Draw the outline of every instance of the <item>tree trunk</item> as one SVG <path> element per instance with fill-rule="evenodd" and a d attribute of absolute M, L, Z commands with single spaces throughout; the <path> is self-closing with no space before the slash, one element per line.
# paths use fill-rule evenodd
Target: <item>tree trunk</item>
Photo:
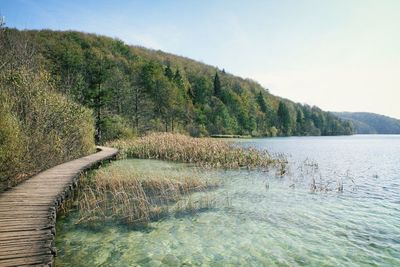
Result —
<path fill-rule="evenodd" d="M 136 92 L 135 97 L 135 125 L 137 133 L 140 130 L 138 129 L 139 127 L 139 118 L 138 111 L 139 107 L 138 109 L 139 103 L 139 91 L 137 87 L 135 91 Z"/>
<path fill-rule="evenodd" d="M 100 142 L 101 138 L 101 117 L 100 96 L 101 84 L 99 84 L 98 88 L 99 90 L 97 95 L 95 99 L 96 103 L 95 102 L 96 112 L 96 128 L 95 139 L 97 145 Z"/>

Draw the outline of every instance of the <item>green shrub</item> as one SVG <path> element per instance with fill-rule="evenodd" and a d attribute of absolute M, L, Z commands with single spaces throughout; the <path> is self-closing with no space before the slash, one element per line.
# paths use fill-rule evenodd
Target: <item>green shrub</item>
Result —
<path fill-rule="evenodd" d="M 130 138 L 135 136 L 135 134 L 133 130 L 129 125 L 125 119 L 118 115 L 109 115 L 102 119 L 101 124 L 102 134 L 100 142 L 102 143 L 106 141 L 124 138 Z"/>

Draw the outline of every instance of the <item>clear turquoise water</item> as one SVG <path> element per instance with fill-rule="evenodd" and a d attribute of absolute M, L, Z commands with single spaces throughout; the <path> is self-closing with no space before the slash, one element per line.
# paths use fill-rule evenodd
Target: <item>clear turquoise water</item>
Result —
<path fill-rule="evenodd" d="M 276 177 L 274 172 L 220 171 L 217 176 L 224 178 L 223 186 L 213 193 L 221 199 L 216 209 L 190 216 L 172 217 L 151 224 L 151 228 L 145 231 L 133 230 L 121 225 L 107 225 L 93 229 L 74 224 L 77 215 L 73 213 L 58 220 L 56 243 L 59 255 L 56 261 L 57 266 L 284 266 L 400 266 L 400 136 L 353 136 L 349 137 L 303 137 L 238 140 L 244 147 L 250 145 L 289 155 L 289 174 L 282 178 Z M 164 170 L 175 169 L 178 165 L 165 162 L 132 160 L 124 163 L 139 167 Z M 334 190 L 326 192 L 311 192 L 310 185 L 312 177 L 325 188 Z M 337 181 L 342 181 L 344 190 L 341 194 L 335 190 Z"/>

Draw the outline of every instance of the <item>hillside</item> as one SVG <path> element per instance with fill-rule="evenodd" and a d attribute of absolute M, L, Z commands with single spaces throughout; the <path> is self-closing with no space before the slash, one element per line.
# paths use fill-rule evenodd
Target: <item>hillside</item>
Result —
<path fill-rule="evenodd" d="M 214 134 L 231 134 L 261 136 L 320 135 L 338 135 L 351 134 L 353 130 L 351 124 L 317 108 L 299 104 L 275 96 L 254 81 L 240 78 L 217 68 L 183 57 L 135 46 L 128 46 L 119 40 L 97 35 L 68 31 L 64 32 L 45 30 L 20 31 L 8 29 L 9 33 L 17 36 L 23 34 L 29 36 L 41 65 L 48 73 L 54 88 L 72 99 L 94 110 L 96 122 L 96 138 L 98 143 L 136 133 L 140 134 L 149 131 L 170 131 L 188 133 L 194 136 L 206 136 Z"/>
<path fill-rule="evenodd" d="M 361 134 L 400 134 L 400 120 L 396 119 L 386 116 L 372 113 L 360 112 L 335 112 L 334 114 L 341 118 L 352 122 L 355 128 L 356 133 Z"/>

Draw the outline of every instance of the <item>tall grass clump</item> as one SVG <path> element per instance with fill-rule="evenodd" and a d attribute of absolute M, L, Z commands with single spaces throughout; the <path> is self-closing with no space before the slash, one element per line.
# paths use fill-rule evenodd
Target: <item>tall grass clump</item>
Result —
<path fill-rule="evenodd" d="M 85 155 L 94 151 L 94 124 L 92 112 L 58 93 L 52 88 L 49 74 L 37 66 L 33 57 L 34 52 L 28 41 L 22 36 L 7 36 L 7 30 L 0 27 L 0 153 L 0 192 L 19 183 L 27 177 L 42 170 L 66 161 Z"/>
<path fill-rule="evenodd" d="M 251 168 L 267 168 L 271 166 L 277 166 L 285 163 L 285 159 L 272 157 L 267 151 L 263 151 L 252 148 L 243 148 L 231 142 L 209 138 L 195 138 L 180 134 L 166 133 L 150 133 L 149 135 L 134 139 L 119 140 L 108 143 L 108 145 L 120 149 L 120 157 L 148 159 L 155 159 L 194 164 L 198 166 L 207 167 L 238 168 L 244 167 Z"/>
<path fill-rule="evenodd" d="M 196 174 L 187 175 L 183 173 L 179 174 L 163 174 L 151 172 L 141 173 L 131 168 L 120 168 L 117 164 L 96 170 L 88 177 L 84 177 L 81 182 L 81 188 L 78 195 L 78 205 L 80 217 L 79 222 L 87 223 L 92 222 L 102 222 L 111 220 L 115 220 L 130 224 L 145 225 L 152 220 L 160 218 L 169 214 L 173 214 L 185 212 L 192 212 L 201 209 L 206 209 L 213 206 L 213 199 L 208 195 L 203 195 L 197 199 L 190 196 L 192 192 L 203 192 L 211 188 L 218 186 L 218 182 L 198 177 Z"/>

